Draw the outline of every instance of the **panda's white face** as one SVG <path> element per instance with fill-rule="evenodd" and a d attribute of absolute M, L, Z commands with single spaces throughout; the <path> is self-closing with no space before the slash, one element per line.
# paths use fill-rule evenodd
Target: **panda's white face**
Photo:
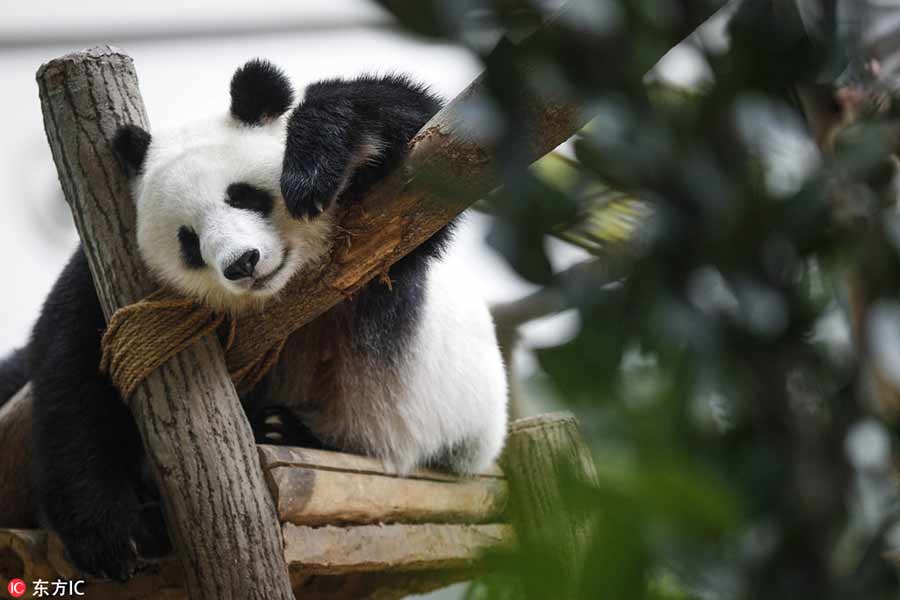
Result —
<path fill-rule="evenodd" d="M 279 183 L 284 152 L 286 123 L 283 117 L 262 125 L 248 126 L 229 116 L 153 135 L 140 176 L 134 181 L 137 210 L 137 241 L 143 259 L 161 283 L 205 302 L 216 309 L 236 312 L 259 306 L 283 288 L 292 275 L 305 265 L 322 257 L 328 247 L 331 220 L 327 214 L 312 221 L 292 219 L 285 208 Z"/>

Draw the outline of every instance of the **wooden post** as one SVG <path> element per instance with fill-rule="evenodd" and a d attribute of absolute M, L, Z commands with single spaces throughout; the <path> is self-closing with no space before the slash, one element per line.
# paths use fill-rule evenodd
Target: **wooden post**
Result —
<path fill-rule="evenodd" d="M 229 377 L 218 341 L 209 336 L 166 363 L 140 386 L 129 402 L 160 489 L 171 539 L 181 562 L 190 598 L 215 600 L 292 599 L 281 534 L 271 497 L 264 481 L 250 428 Z M 119 125 L 130 123 L 149 129 L 131 58 L 110 47 L 98 47 L 55 59 L 40 68 L 37 75 L 46 132 L 65 197 L 72 210 L 105 315 L 109 317 L 117 308 L 134 302 L 155 289 L 138 256 L 135 235 L 135 213 L 126 177 L 110 150 L 112 136 Z"/>
<path fill-rule="evenodd" d="M 517 539 L 525 546 L 534 544 L 543 545 L 549 540 L 557 541 L 559 546 L 553 548 L 554 555 L 559 557 L 563 566 L 572 569 L 572 576 L 578 575 L 574 568 L 580 565 L 590 532 L 591 524 L 587 517 L 574 507 L 564 485 L 566 475 L 571 474 L 585 483 L 596 483 L 597 476 L 591 452 L 584 442 L 576 418 L 568 413 L 550 413 L 518 420 L 511 424 L 502 463 L 510 491 L 511 513 Z M 561 590 L 560 597 L 567 596 Z"/>

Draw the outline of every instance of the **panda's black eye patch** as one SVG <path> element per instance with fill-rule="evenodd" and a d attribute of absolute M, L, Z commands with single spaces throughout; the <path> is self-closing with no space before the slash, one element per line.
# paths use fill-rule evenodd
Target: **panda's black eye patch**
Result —
<path fill-rule="evenodd" d="M 271 213 L 274 203 L 274 199 L 271 193 L 247 183 L 235 183 L 228 186 L 226 193 L 227 194 L 226 203 L 233 207 L 257 212 L 263 216 L 267 216 Z"/>
<path fill-rule="evenodd" d="M 193 269 L 199 269 L 204 267 L 205 263 L 201 254 L 199 237 L 193 230 L 186 226 L 180 226 L 178 233 L 178 239 L 180 244 L 182 259 L 187 267 Z"/>

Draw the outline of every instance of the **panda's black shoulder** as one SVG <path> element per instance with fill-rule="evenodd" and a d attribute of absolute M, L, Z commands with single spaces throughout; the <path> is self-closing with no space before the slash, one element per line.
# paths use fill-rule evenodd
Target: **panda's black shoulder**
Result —
<path fill-rule="evenodd" d="M 418 120 L 430 118 L 442 108 L 444 102 L 424 84 L 404 74 L 363 74 L 353 78 L 332 78 L 310 84 L 305 90 L 304 101 L 313 102 L 324 100 L 349 99 L 366 99 L 360 104 L 362 108 L 370 107 L 380 111 L 383 119 L 386 108 L 388 112 L 405 112 L 408 119 Z"/>

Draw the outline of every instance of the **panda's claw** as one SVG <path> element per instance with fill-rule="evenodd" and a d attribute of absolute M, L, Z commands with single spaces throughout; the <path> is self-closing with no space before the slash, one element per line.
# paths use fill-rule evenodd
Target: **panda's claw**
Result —
<path fill-rule="evenodd" d="M 257 443 L 292 446 L 300 446 L 310 448 L 324 448 L 323 444 L 312 433 L 289 409 L 281 406 L 267 406 L 262 408 L 258 417 L 254 418 L 252 425 Z"/>
<path fill-rule="evenodd" d="M 142 562 L 152 561 L 164 557 L 173 550 L 168 535 L 161 504 L 157 502 L 148 502 L 140 507 L 140 516 L 132 533 L 134 542 L 136 546 L 136 554 Z"/>
<path fill-rule="evenodd" d="M 290 214 L 296 219 L 313 219 L 317 217 L 330 207 L 331 201 L 335 193 L 331 185 L 323 185 L 321 181 L 300 172 L 286 169 L 282 174 L 280 184 L 286 207 Z"/>
<path fill-rule="evenodd" d="M 87 575 L 103 579 L 110 579 L 125 582 L 134 574 L 137 565 L 136 547 L 130 537 L 118 538 L 107 532 L 82 536 L 79 540 L 62 539 L 67 558 L 79 571 Z"/>
<path fill-rule="evenodd" d="M 171 549 L 159 503 L 139 505 L 135 502 L 128 507 L 120 506 L 121 510 L 106 520 L 103 527 L 96 527 L 71 535 L 59 532 L 68 559 L 79 571 L 91 576 L 124 582 L 131 578 L 145 564 L 168 554 Z"/>

